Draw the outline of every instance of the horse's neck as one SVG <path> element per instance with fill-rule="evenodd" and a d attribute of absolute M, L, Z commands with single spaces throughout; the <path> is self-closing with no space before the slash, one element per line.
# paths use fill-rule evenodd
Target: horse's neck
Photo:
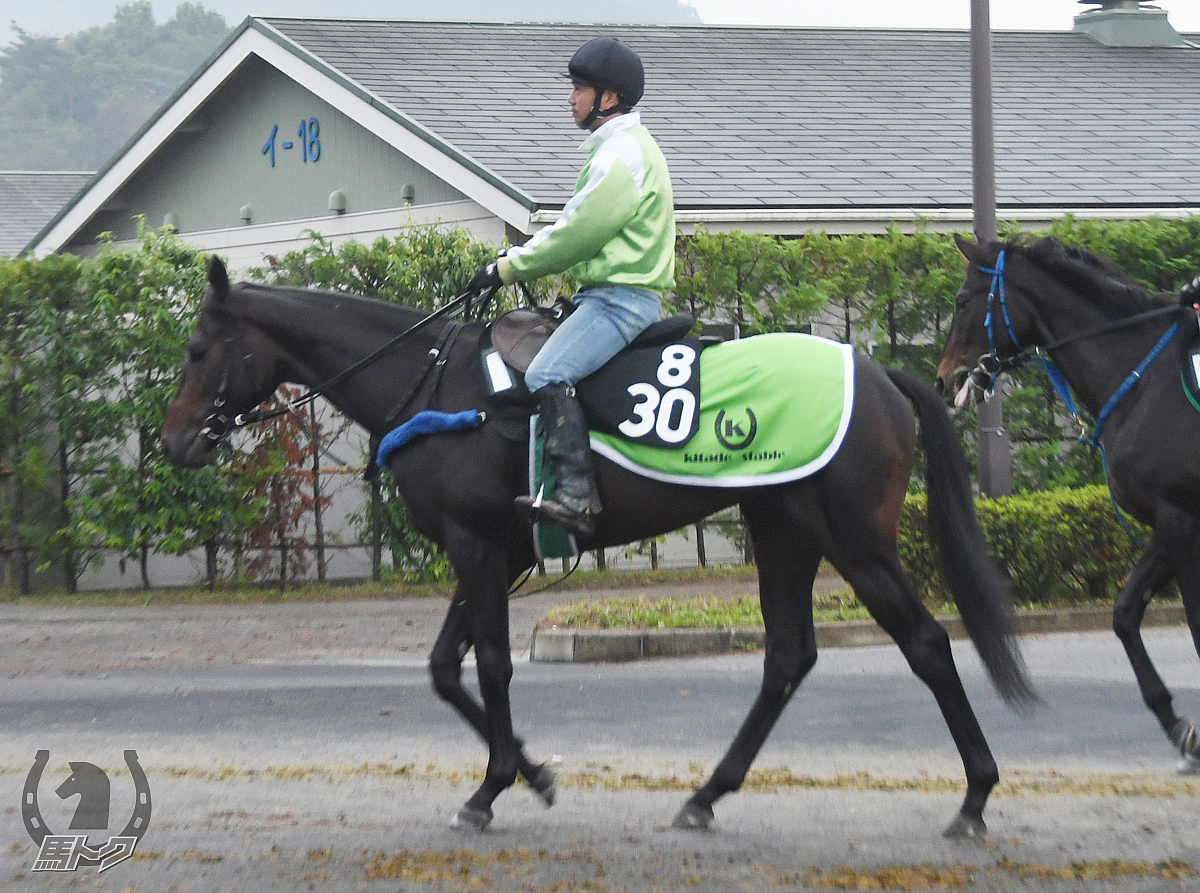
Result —
<path fill-rule="evenodd" d="M 246 318 L 272 343 L 280 362 L 283 380 L 317 390 L 347 416 L 374 433 L 391 409 L 391 403 L 427 353 L 438 328 L 419 332 L 386 351 L 343 382 L 337 378 L 368 357 L 420 320 L 421 314 L 398 307 L 381 308 L 379 304 L 350 297 L 340 304 L 325 294 L 286 290 L 261 290 L 246 308 Z"/>
<path fill-rule="evenodd" d="M 1126 314 L 1107 313 L 1098 308 L 1090 296 L 1073 293 L 1070 300 L 1065 299 L 1060 290 L 1056 293 L 1041 292 L 1038 311 L 1048 334 L 1038 341 L 1044 346 L 1067 342 L 1052 351 L 1051 358 L 1060 369 L 1081 404 L 1094 416 L 1098 415 L 1113 395 L 1152 349 L 1164 330 L 1163 321 L 1150 321 L 1100 332 L 1104 328 L 1138 312 L 1133 310 Z"/>

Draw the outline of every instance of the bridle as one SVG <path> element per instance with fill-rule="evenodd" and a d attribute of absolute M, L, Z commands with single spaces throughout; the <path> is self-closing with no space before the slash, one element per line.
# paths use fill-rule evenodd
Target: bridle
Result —
<path fill-rule="evenodd" d="M 481 296 L 471 292 L 464 293 L 421 319 L 361 359 L 309 390 L 294 401 L 285 401 L 266 408 L 257 408 L 248 412 L 231 415 L 224 411 L 227 400 L 230 377 L 230 364 L 228 360 L 235 337 L 239 343 L 243 340 L 239 317 L 236 337 L 232 335 L 225 339 L 221 380 L 212 402 L 212 410 L 198 433 L 215 446 L 238 429 L 296 411 L 375 362 L 394 346 L 438 319 L 461 309 L 464 317 L 470 319 L 474 298 L 482 297 L 477 309 L 482 313 L 498 291 L 498 287 L 486 292 Z M 449 326 L 437 343 L 427 354 L 425 367 L 405 396 L 399 402 L 388 418 L 389 423 L 399 416 L 410 402 L 431 369 L 445 364 L 444 352 L 462 324 L 456 321 Z M 241 359 L 249 371 L 253 355 L 246 352 Z"/>
<path fill-rule="evenodd" d="M 1000 249 L 994 268 L 979 264 L 979 271 L 992 277 L 985 318 L 989 352 L 981 357 L 976 368 L 969 373 L 970 385 L 990 397 L 1001 374 L 1024 365 L 1032 359 L 1030 351 L 1039 358 L 1057 392 L 1081 431 L 1079 442 L 1095 448 L 1101 445 L 1102 426 L 1118 403 L 1127 395 L 1143 374 L 1176 335 L 1180 327 L 1180 320 L 1176 319 L 1149 353 L 1114 393 L 1097 416 L 1092 435 L 1088 438 L 1086 424 L 1082 421 L 1065 377 L 1050 355 L 1052 351 L 1072 343 L 1088 340 L 1104 333 L 1130 327 L 1151 319 L 1178 314 L 1179 308 L 1173 305 L 1158 308 L 1109 322 L 1089 330 L 1062 338 L 1043 346 L 1030 348 L 1023 346 L 1013 330 L 1008 308 L 1005 278 L 1006 249 Z M 1004 321 L 1005 333 L 1016 350 L 1012 355 L 1001 357 L 996 347 L 995 324 L 997 315 Z"/>
<path fill-rule="evenodd" d="M 215 445 L 226 438 L 233 431 L 250 423 L 248 419 L 249 413 L 239 414 L 231 417 L 223 411 L 225 406 L 228 392 L 230 375 L 228 362 L 223 362 L 221 379 L 215 396 L 212 402 L 212 411 L 206 418 L 203 426 L 198 433 Z M 228 357 L 233 340 L 232 336 L 225 339 L 225 349 L 223 356 Z M 243 361 L 248 369 L 252 359 L 251 354 L 244 354 Z M 241 340 L 240 326 L 237 339 Z"/>

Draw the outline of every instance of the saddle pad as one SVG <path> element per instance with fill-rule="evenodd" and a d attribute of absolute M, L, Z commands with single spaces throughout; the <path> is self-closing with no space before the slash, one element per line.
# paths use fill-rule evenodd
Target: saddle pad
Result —
<path fill-rule="evenodd" d="M 540 494 L 545 500 L 554 497 L 556 483 L 553 468 L 544 459 L 544 438 L 540 426 L 540 415 L 533 415 L 529 422 L 529 496 L 536 497 Z M 533 523 L 533 537 L 536 557 L 540 560 L 577 557 L 579 553 L 574 536 L 564 528 L 551 522 L 538 520 Z"/>
<path fill-rule="evenodd" d="M 616 434 L 591 431 L 592 450 L 630 471 L 665 482 L 705 486 L 739 487 L 777 484 L 809 476 L 826 465 L 840 447 L 849 424 L 854 398 L 854 358 L 851 346 L 802 334 L 766 334 L 710 346 L 699 354 L 701 394 L 695 435 L 677 449 L 632 442 Z"/>

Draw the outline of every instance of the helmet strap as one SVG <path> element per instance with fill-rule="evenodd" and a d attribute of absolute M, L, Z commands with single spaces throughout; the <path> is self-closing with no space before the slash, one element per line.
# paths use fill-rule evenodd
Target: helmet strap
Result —
<path fill-rule="evenodd" d="M 595 96 L 592 108 L 588 114 L 578 126 L 582 129 L 590 129 L 592 124 L 598 119 L 610 117 L 628 110 L 618 95 L 618 103 L 608 110 L 604 110 L 601 105 L 605 88 L 594 86 Z"/>

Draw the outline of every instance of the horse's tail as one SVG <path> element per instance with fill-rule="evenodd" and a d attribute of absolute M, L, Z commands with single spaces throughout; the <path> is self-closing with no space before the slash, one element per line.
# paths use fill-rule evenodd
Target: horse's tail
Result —
<path fill-rule="evenodd" d="M 1017 642 L 1017 622 L 1008 583 L 1000 568 L 990 559 L 988 547 L 976 514 L 968 468 L 955 428 L 940 396 L 927 383 L 901 370 L 887 369 L 889 378 L 913 405 L 920 423 L 921 440 L 926 456 L 926 476 L 929 527 L 941 567 L 965 627 L 997 689 L 1007 703 L 1017 709 L 1028 708 L 1038 700 L 1024 669 Z"/>

